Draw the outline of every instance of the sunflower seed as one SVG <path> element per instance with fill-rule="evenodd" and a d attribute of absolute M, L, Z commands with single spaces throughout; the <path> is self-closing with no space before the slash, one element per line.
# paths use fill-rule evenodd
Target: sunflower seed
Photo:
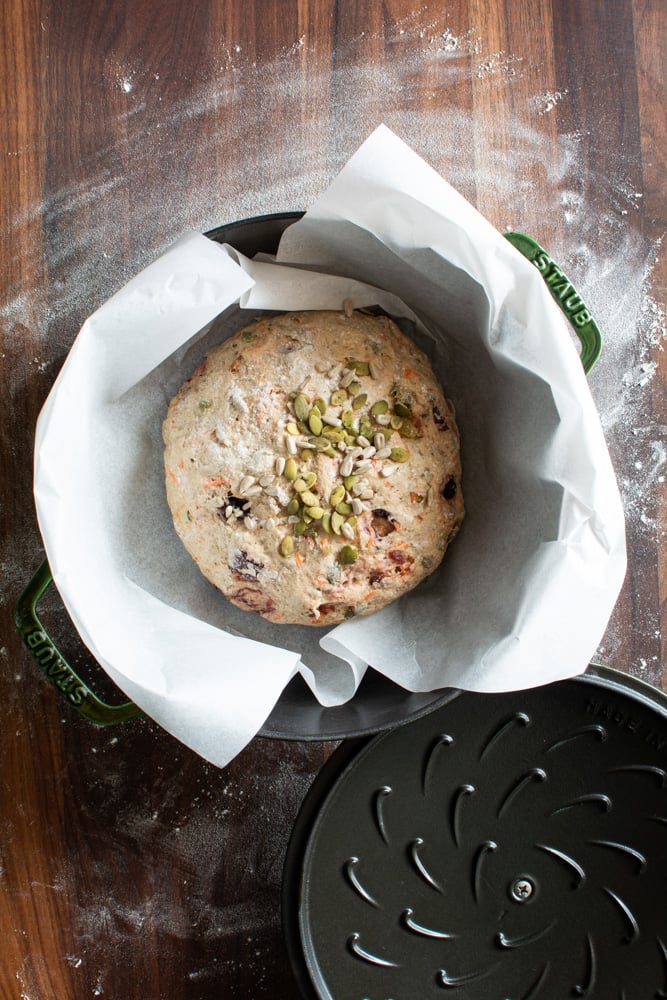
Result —
<path fill-rule="evenodd" d="M 339 473 L 341 477 L 345 477 L 351 474 L 353 469 L 353 458 L 349 453 L 344 459 L 341 464 L 339 469 Z"/>
<path fill-rule="evenodd" d="M 263 492 L 263 488 L 258 484 L 251 486 L 245 490 L 245 496 L 250 497 L 255 496 L 260 494 Z M 240 510 L 239 513 L 243 513 Z"/>
<path fill-rule="evenodd" d="M 364 459 L 361 461 L 357 462 L 354 468 L 355 473 L 360 474 L 367 471 L 372 467 L 372 463 L 370 459 Z"/>
<path fill-rule="evenodd" d="M 273 475 L 264 475 L 259 480 L 259 485 L 263 487 L 268 487 L 273 483 L 274 479 Z"/>
<path fill-rule="evenodd" d="M 385 446 L 377 451 L 375 457 L 381 460 L 389 458 L 391 453 L 392 448 Z"/>
<path fill-rule="evenodd" d="M 344 523 L 341 527 L 341 531 L 344 536 L 350 539 L 353 539 L 355 535 L 354 529 L 347 523 Z"/>
<path fill-rule="evenodd" d="M 290 455 L 296 455 L 297 451 L 297 444 L 294 438 L 288 434 L 285 437 L 285 443 L 286 449 Z"/>
<path fill-rule="evenodd" d="M 394 474 L 398 470 L 398 465 L 386 463 L 383 467 L 380 473 L 382 477 L 387 478 Z"/>
<path fill-rule="evenodd" d="M 385 447 L 386 441 L 384 433 L 380 432 L 376 432 L 374 436 L 373 442 L 377 450 L 379 451 Z"/>
<path fill-rule="evenodd" d="M 351 502 L 352 510 L 355 515 L 360 515 L 363 511 L 363 505 L 360 499 L 354 497 Z"/>
<path fill-rule="evenodd" d="M 369 445 L 368 447 L 363 450 L 362 454 L 364 459 L 368 459 L 374 457 L 376 453 L 376 449 L 373 445 Z"/>
<path fill-rule="evenodd" d="M 256 481 L 254 477 L 247 475 L 241 478 L 237 491 L 240 494 L 244 494 Z"/>
<path fill-rule="evenodd" d="M 285 468 L 286 461 L 283 456 L 277 456 L 274 463 L 274 470 L 276 475 L 281 476 Z"/>

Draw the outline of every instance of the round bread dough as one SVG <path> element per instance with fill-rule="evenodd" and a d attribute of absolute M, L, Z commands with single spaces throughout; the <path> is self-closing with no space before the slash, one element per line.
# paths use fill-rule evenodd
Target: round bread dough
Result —
<path fill-rule="evenodd" d="M 453 410 L 424 355 L 388 317 L 348 310 L 287 313 L 258 320 L 212 350 L 170 403 L 163 427 L 167 498 L 177 532 L 204 575 L 238 607 L 256 612 L 272 622 L 322 626 L 374 612 L 408 591 L 437 568 L 464 515 L 458 435 Z"/>

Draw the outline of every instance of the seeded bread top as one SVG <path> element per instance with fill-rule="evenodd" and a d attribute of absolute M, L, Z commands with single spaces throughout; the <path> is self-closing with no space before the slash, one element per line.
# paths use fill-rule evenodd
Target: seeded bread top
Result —
<path fill-rule="evenodd" d="M 387 318 L 348 311 L 291 313 L 259 320 L 213 350 L 172 400 L 163 426 L 167 497 L 177 532 L 202 571 L 233 603 L 279 623 L 330 625 L 356 614 L 369 614 L 413 587 L 438 566 L 463 517 L 458 433 L 451 404 L 445 398 L 425 355 Z"/>

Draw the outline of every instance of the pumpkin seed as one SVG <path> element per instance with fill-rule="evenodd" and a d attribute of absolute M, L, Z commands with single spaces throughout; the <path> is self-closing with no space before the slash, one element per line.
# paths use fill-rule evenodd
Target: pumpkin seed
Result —
<path fill-rule="evenodd" d="M 313 519 L 317 520 L 321 520 L 324 514 L 324 509 L 317 505 L 307 507 L 307 512 Z"/>
<path fill-rule="evenodd" d="M 303 449 L 300 454 L 301 459 L 305 462 L 309 461 L 312 456 L 313 456 L 314 452 L 308 449 Z"/>
<path fill-rule="evenodd" d="M 345 485 L 339 485 L 332 490 L 329 499 L 330 504 L 334 507 L 344 499 L 345 493 Z"/>
<path fill-rule="evenodd" d="M 298 392 L 294 400 L 294 411 L 298 420 L 303 421 L 307 421 L 311 408 L 308 398 L 303 392 Z"/>
<path fill-rule="evenodd" d="M 400 430 L 403 424 L 403 418 L 394 414 L 390 418 L 390 426 L 395 430 Z"/>
<path fill-rule="evenodd" d="M 342 411 L 341 416 L 342 423 L 344 427 L 348 428 L 352 426 L 354 422 L 355 416 L 354 411 L 350 409 L 346 409 Z"/>
<path fill-rule="evenodd" d="M 305 520 L 302 520 L 295 524 L 293 530 L 295 538 L 301 536 L 305 531 L 308 525 Z"/>
<path fill-rule="evenodd" d="M 286 424 L 286 430 L 288 434 L 294 436 L 298 436 L 299 432 L 298 425 L 293 421 L 291 421 Z"/>
<path fill-rule="evenodd" d="M 279 548 L 281 555 L 285 557 L 288 557 L 292 555 L 294 551 L 294 542 L 292 536 L 286 535 L 281 541 Z"/>
<path fill-rule="evenodd" d="M 332 529 L 335 534 L 341 534 L 341 528 L 344 522 L 344 518 L 339 512 L 335 511 L 331 515 L 331 520 L 330 524 Z"/>
<path fill-rule="evenodd" d="M 298 470 L 296 460 L 291 456 L 285 463 L 284 470 L 284 474 L 285 478 L 289 481 L 293 481 L 297 479 Z"/>
<path fill-rule="evenodd" d="M 331 521 L 331 513 L 326 511 L 323 514 L 321 522 L 324 531 L 328 534 L 332 534 Z"/>
<path fill-rule="evenodd" d="M 349 517 L 348 518 L 346 523 L 352 527 L 355 528 L 358 522 L 358 516 L 354 515 Z"/>
<path fill-rule="evenodd" d="M 343 501 L 336 504 L 336 510 L 339 514 L 344 515 L 349 515 L 353 513 L 353 509 L 351 504 L 345 501 Z"/>
<path fill-rule="evenodd" d="M 381 414 L 388 413 L 389 405 L 387 401 L 383 399 L 384 400 L 379 400 L 373 404 L 370 411 L 372 416 L 375 417 Z"/>
<path fill-rule="evenodd" d="M 340 551 L 338 555 L 338 562 L 344 565 L 350 565 L 357 561 L 358 557 L 358 551 L 356 547 L 352 545 L 345 545 Z"/>
<path fill-rule="evenodd" d="M 367 394 L 362 392 L 358 394 L 353 398 L 352 402 L 352 406 L 353 410 L 359 410 L 366 402 L 368 397 Z"/>
<path fill-rule="evenodd" d="M 422 436 L 412 421 L 404 421 L 402 425 L 398 430 L 401 437 L 411 439 L 418 438 Z"/>
<path fill-rule="evenodd" d="M 308 471 L 303 473 L 302 472 L 302 477 L 306 483 L 309 490 L 317 481 L 317 473 L 313 471 Z"/>
<path fill-rule="evenodd" d="M 394 403 L 394 412 L 399 416 L 408 418 L 412 417 L 412 411 L 410 405 L 407 403 L 398 401 Z"/>
<path fill-rule="evenodd" d="M 350 475 L 343 478 L 343 482 L 346 490 L 352 490 L 356 483 L 358 478 L 356 475 Z"/>
<path fill-rule="evenodd" d="M 307 484 L 303 478 L 299 477 L 300 478 L 296 479 L 293 485 L 295 490 L 299 493 L 305 492 L 308 488 Z"/>
<path fill-rule="evenodd" d="M 319 397 L 314 400 L 313 407 L 317 409 L 322 417 L 326 412 L 327 406 L 326 402 L 323 398 Z"/>
<path fill-rule="evenodd" d="M 354 380 L 347 384 L 347 391 L 349 396 L 354 397 L 360 392 L 361 388 L 361 383 L 355 380 Z"/>
<path fill-rule="evenodd" d="M 402 463 L 407 461 L 409 457 L 409 454 L 407 450 L 401 447 L 393 447 L 390 452 L 390 458 L 392 462 Z"/>
<path fill-rule="evenodd" d="M 331 444 L 328 448 L 323 449 L 322 454 L 326 455 L 331 458 L 336 458 L 336 452 L 333 446 Z"/>
<path fill-rule="evenodd" d="M 360 360 L 353 358 L 348 358 L 346 363 L 348 367 L 353 369 L 358 376 L 366 376 L 370 374 L 369 366 L 369 362 Z"/>
<path fill-rule="evenodd" d="M 330 398 L 331 405 L 337 407 L 342 406 L 346 403 L 347 399 L 347 392 L 343 389 L 336 389 L 332 394 Z"/>
<path fill-rule="evenodd" d="M 299 500 L 294 496 L 289 502 L 286 509 L 288 516 L 292 516 L 297 514 L 299 510 L 300 506 Z"/>
<path fill-rule="evenodd" d="M 315 407 L 310 412 L 308 419 L 308 425 L 311 432 L 317 436 L 321 435 L 323 429 L 323 425 L 320 413 Z"/>
<path fill-rule="evenodd" d="M 319 499 L 316 494 L 312 493 L 309 489 L 305 489 L 307 490 L 301 492 L 301 498 L 302 502 L 306 507 L 317 506 L 319 501 Z"/>
<path fill-rule="evenodd" d="M 369 440 L 373 437 L 373 428 L 370 423 L 362 422 L 359 429 L 362 436 Z"/>

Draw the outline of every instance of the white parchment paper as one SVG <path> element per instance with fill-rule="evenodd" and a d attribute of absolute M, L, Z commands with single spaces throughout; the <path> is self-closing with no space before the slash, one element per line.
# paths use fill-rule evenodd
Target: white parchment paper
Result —
<path fill-rule="evenodd" d="M 194 750 L 220 766 L 230 761 L 261 727 L 284 687 L 299 670 L 323 705 L 339 704 L 353 695 L 368 663 L 411 691 L 457 686 L 483 691 L 517 689 L 581 673 L 596 650 L 625 573 L 624 523 L 619 494 L 597 416 L 569 329 L 538 273 L 467 202 L 386 128 L 379 128 L 362 146 L 323 196 L 283 237 L 277 261 L 251 261 L 196 234 L 187 235 L 93 314 L 84 325 L 39 417 L 35 456 L 35 492 L 39 522 L 55 583 L 84 641 L 117 684 L 153 718 Z M 428 354 L 456 408 L 462 436 L 466 522 L 441 566 L 422 586 L 377 614 L 326 631 L 274 625 L 233 607 L 203 578 L 175 535 L 164 496 L 161 427 L 167 402 L 209 349 L 264 309 L 338 308 L 348 296 L 358 306 L 377 304 L 412 323 L 411 333 Z"/>

